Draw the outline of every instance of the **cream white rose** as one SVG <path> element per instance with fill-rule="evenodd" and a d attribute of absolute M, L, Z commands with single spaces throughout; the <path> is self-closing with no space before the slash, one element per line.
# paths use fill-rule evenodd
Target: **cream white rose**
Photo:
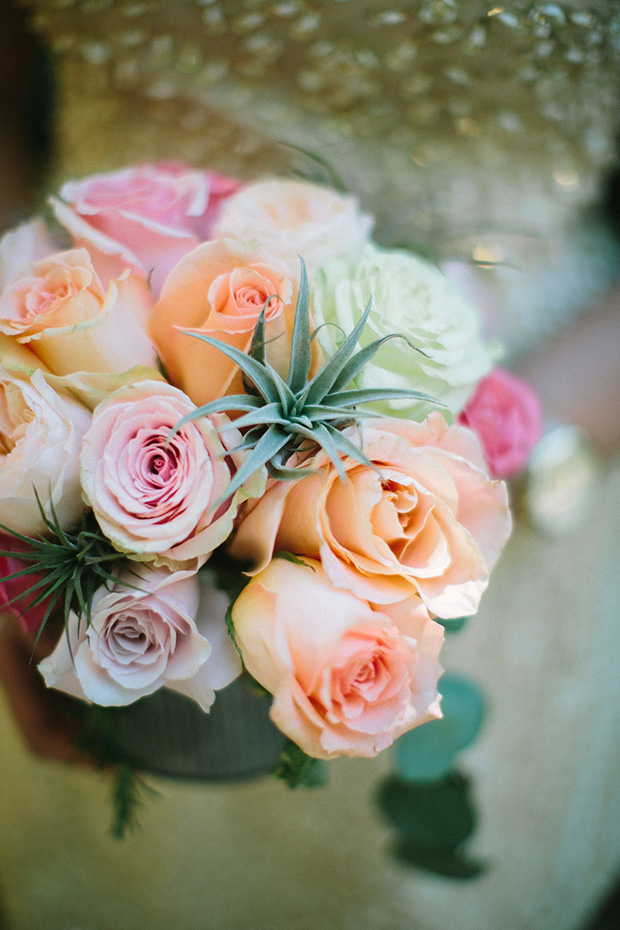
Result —
<path fill-rule="evenodd" d="M 393 339 L 386 343 L 356 378 L 357 387 L 393 387 L 420 390 L 446 405 L 449 412 L 456 413 L 462 409 L 480 378 L 491 369 L 491 357 L 481 338 L 479 317 L 475 309 L 464 301 L 450 281 L 432 264 L 407 252 L 381 249 L 374 245 L 368 245 L 357 268 L 343 261 L 330 262 L 315 277 L 313 291 L 314 324 L 335 324 L 321 327 L 318 337 L 326 354 L 331 356 L 346 333 L 358 322 L 371 298 L 372 304 L 369 320 L 361 340 L 363 345 L 394 333 L 401 334 L 427 355 L 416 352 L 402 339 Z M 429 412 L 429 406 L 415 401 L 387 401 L 373 405 L 384 414 L 420 419 Z"/>
<path fill-rule="evenodd" d="M 47 517 L 51 518 L 53 508 L 63 528 L 67 528 L 79 520 L 84 507 L 81 494 L 79 457 L 83 438 L 90 425 L 90 412 L 69 395 L 57 393 L 46 382 L 41 372 L 37 370 L 30 376 L 24 372 L 10 372 L 0 367 L 0 521 L 14 531 L 29 535 L 38 535 L 46 529 L 36 501 L 35 488 Z"/>
<path fill-rule="evenodd" d="M 247 185 L 224 202 L 221 213 L 212 230 L 212 236 L 245 240 L 258 239 L 263 247 L 272 249 L 278 254 L 300 255 L 305 261 L 309 275 L 333 257 L 359 258 L 368 240 L 373 223 L 372 218 L 361 211 L 355 198 L 311 183 L 293 180 L 269 180 Z M 296 260 L 294 272 L 298 265 Z"/>

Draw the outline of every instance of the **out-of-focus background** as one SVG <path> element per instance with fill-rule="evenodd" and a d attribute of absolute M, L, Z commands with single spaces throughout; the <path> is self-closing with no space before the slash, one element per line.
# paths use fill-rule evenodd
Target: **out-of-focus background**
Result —
<path fill-rule="evenodd" d="M 54 78 L 50 55 L 29 32 L 23 14 L 7 0 L 0 0 L 0 232 L 13 226 L 39 207 L 44 197 L 47 168 L 53 155 Z M 618 930 L 620 926 L 620 888 L 604 902 L 594 921 L 582 930 Z M 609 178 L 608 205 L 611 220 L 620 218 L 619 175 Z M 10 930 L 2 916 L 2 875 L 0 875 L 0 930 Z M 501 930 L 481 927 L 480 930 Z"/>

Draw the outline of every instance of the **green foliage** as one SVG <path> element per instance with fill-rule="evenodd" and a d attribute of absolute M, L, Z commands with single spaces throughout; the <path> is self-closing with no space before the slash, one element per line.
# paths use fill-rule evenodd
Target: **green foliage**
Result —
<path fill-rule="evenodd" d="M 128 832 L 132 832 L 138 826 L 137 811 L 140 805 L 144 803 L 145 795 L 157 795 L 158 793 L 142 779 L 132 767 L 126 763 L 118 763 L 115 768 L 111 796 L 113 811 L 111 830 L 113 838 L 123 840 Z"/>
<path fill-rule="evenodd" d="M 321 447 L 344 479 L 341 455 L 347 455 L 366 465 L 371 464 L 358 445 L 342 434 L 343 428 L 375 413 L 357 411 L 357 405 L 390 399 L 419 399 L 433 402 L 429 396 L 419 391 L 397 388 L 347 389 L 348 385 L 389 338 L 405 338 L 396 334 L 377 340 L 355 352 L 360 335 L 366 324 L 371 306 L 370 302 L 359 322 L 319 372 L 308 382 L 311 366 L 311 342 L 308 280 L 303 259 L 301 281 L 293 328 L 289 370 L 285 381 L 270 365 L 266 354 L 265 305 L 256 326 L 250 353 L 245 353 L 205 334 L 187 333 L 217 349 L 237 364 L 242 371 L 247 393 L 220 398 L 197 409 L 182 419 L 172 432 L 178 431 L 186 422 L 218 412 L 233 411 L 241 414 L 230 427 L 244 431 L 243 443 L 234 451 L 247 450 L 250 454 L 234 476 L 226 496 L 235 492 L 255 472 L 265 465 L 274 478 L 296 480 L 313 472 L 295 462 L 295 467 L 286 464 L 294 453 L 304 454 Z"/>
<path fill-rule="evenodd" d="M 109 584 L 115 581 L 114 570 L 126 561 L 126 556 L 115 549 L 102 533 L 91 511 L 85 512 L 79 526 L 71 530 L 63 530 L 52 507 L 52 519 L 47 519 L 37 494 L 37 501 L 50 537 L 28 537 L 0 524 L 0 529 L 16 540 L 19 548 L 14 550 L 0 550 L 0 555 L 16 558 L 27 563 L 26 567 L 0 580 L 5 581 L 25 575 L 34 574 L 40 576 L 17 600 L 22 601 L 29 597 L 28 606 L 33 607 L 49 600 L 37 640 L 56 607 L 61 607 L 66 626 L 71 609 L 90 623 L 92 601 L 95 591 L 104 584 Z"/>
<path fill-rule="evenodd" d="M 471 879 L 479 877 L 485 870 L 486 865 L 478 860 L 468 858 L 460 849 L 445 849 L 433 850 L 420 845 L 416 840 L 406 835 L 400 835 L 393 847 L 393 853 L 397 859 L 406 864 L 437 874 L 450 878 L 461 879 Z"/>
<path fill-rule="evenodd" d="M 111 833 L 114 838 L 122 839 L 138 825 L 137 812 L 147 795 L 151 797 L 158 796 L 158 792 L 144 781 L 142 777 L 126 761 L 122 752 L 118 749 L 115 739 L 115 725 L 117 714 L 117 708 L 104 706 L 79 704 L 82 722 L 78 748 L 89 754 L 97 766 L 103 771 L 109 772 L 113 778 L 111 789 L 112 814 Z"/>
<path fill-rule="evenodd" d="M 449 634 L 455 633 L 461 631 L 466 625 L 470 617 L 464 617 L 448 619 L 435 617 L 435 621 L 444 627 L 446 633 Z"/>
<path fill-rule="evenodd" d="M 378 799 L 380 808 L 386 818 L 393 826 L 426 848 L 439 849 L 454 848 L 466 840 L 474 830 L 476 819 L 469 797 L 469 784 L 467 778 L 459 773 L 453 772 L 434 782 L 410 782 L 396 775 L 389 777 L 381 786 Z"/>
<path fill-rule="evenodd" d="M 281 753 L 273 772 L 275 776 L 282 779 L 293 789 L 301 786 L 309 788 L 322 787 L 327 783 L 327 768 L 324 761 L 309 756 L 298 746 L 293 741 L 288 741 Z"/>
<path fill-rule="evenodd" d="M 382 782 L 378 796 L 378 805 L 385 818 L 397 831 L 393 851 L 396 857 L 410 865 L 453 878 L 474 878 L 483 871 L 484 864 L 466 857 L 463 847 L 475 829 L 477 819 L 470 797 L 469 781 L 462 773 L 453 772 L 434 782 L 411 782 L 394 775 Z"/>
<path fill-rule="evenodd" d="M 406 733 L 398 739 L 395 745 L 397 767 L 403 777 L 410 780 L 432 780 L 443 778 L 449 772 L 458 753 L 476 739 L 484 717 L 484 700 L 481 692 L 475 683 L 462 676 L 446 673 L 440 680 L 439 689 L 443 696 L 441 705 L 443 714 L 441 719 L 431 721 Z"/>

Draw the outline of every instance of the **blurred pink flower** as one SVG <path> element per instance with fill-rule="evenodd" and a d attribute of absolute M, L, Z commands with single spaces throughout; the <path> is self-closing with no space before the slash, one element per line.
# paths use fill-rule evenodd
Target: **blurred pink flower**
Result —
<path fill-rule="evenodd" d="M 506 478 L 515 474 L 525 467 L 532 449 L 542 434 L 542 409 L 537 395 L 529 383 L 501 368 L 497 368 L 480 381 L 471 399 L 459 416 L 458 421 L 472 429 L 480 440 L 484 455 L 492 475 L 497 478 Z"/>
<path fill-rule="evenodd" d="M 51 201 L 58 219 L 73 236 L 76 245 L 87 247 L 95 259 L 98 268 L 105 268 L 110 277 L 118 277 L 129 267 L 151 277 L 153 291 L 158 294 L 168 273 L 180 258 L 210 236 L 210 229 L 219 214 L 221 203 L 240 186 L 239 182 L 213 172 L 193 169 L 178 162 L 143 164 L 66 183 L 61 189 L 59 198 Z"/>

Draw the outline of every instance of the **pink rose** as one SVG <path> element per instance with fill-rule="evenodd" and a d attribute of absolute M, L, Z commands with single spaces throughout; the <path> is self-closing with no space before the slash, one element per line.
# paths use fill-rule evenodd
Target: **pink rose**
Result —
<path fill-rule="evenodd" d="M 213 220 L 218 216 L 221 203 L 240 185 L 234 180 L 214 173 L 191 169 L 175 161 L 135 166 L 66 183 L 60 191 L 60 200 L 51 199 L 57 218 L 70 231 L 77 245 L 86 245 L 113 277 L 119 277 L 127 267 L 134 268 L 146 276 L 150 275 L 154 291 L 158 293 L 168 273 L 180 258 L 208 237 Z"/>
<path fill-rule="evenodd" d="M 503 369 L 497 368 L 480 381 L 471 399 L 458 418 L 459 422 L 471 428 L 478 435 L 490 472 L 494 477 L 505 478 L 512 476 L 525 467 L 532 449 L 542 434 L 542 409 L 537 395 L 528 383 Z"/>
<path fill-rule="evenodd" d="M 369 420 L 361 426 L 362 446 L 372 468 L 346 456 L 341 461 L 347 477 L 343 482 L 326 454 L 320 451 L 310 463 L 318 472 L 297 482 L 272 482 L 264 496 L 248 506 L 230 548 L 233 556 L 252 561 L 258 572 L 268 564 L 274 550 L 285 550 L 320 560 L 332 583 L 372 602 L 386 604 L 418 595 L 431 613 L 448 619 L 475 613 L 493 567 L 510 532 L 511 521 L 505 485 L 489 479 L 477 440 L 472 431 L 456 426 L 449 427 L 439 413 L 433 413 L 423 424 L 400 419 Z M 345 433 L 352 442 L 359 442 L 360 430 L 351 427 Z"/>
<path fill-rule="evenodd" d="M 397 736 L 428 720 L 441 716 L 436 683 L 441 673 L 438 658 L 443 639 L 443 627 L 431 620 L 421 602 L 415 595 L 398 604 L 377 606 L 347 591 L 336 590 L 318 562 L 306 558 L 303 566 L 277 557 L 247 585 L 233 605 L 232 620 L 247 670 L 274 696 L 270 715 L 277 726 L 311 756 L 327 759 L 340 755 L 372 757 L 391 744 Z"/>
<path fill-rule="evenodd" d="M 69 619 L 69 643 L 63 634 L 54 652 L 38 665 L 48 685 L 101 705 L 125 705 L 154 692 L 163 686 L 192 697 L 206 712 L 214 701 L 214 692 L 202 670 L 206 662 L 211 660 L 211 644 L 194 620 L 199 611 L 200 591 L 197 575 L 192 572 L 171 572 L 163 568 L 153 570 L 141 566 L 125 575 L 109 589 L 104 585 L 94 594 L 90 625 L 72 613 Z"/>
<path fill-rule="evenodd" d="M 83 444 L 81 476 L 84 493 L 103 531 L 115 547 L 133 557 L 181 568 L 202 564 L 211 552 L 230 535 L 239 502 L 248 494 L 243 490 L 225 500 L 234 467 L 211 419 L 203 418 L 186 424 L 171 437 L 171 431 L 183 417 L 197 409 L 187 396 L 167 383 L 146 381 L 127 386 L 98 406 Z"/>
<path fill-rule="evenodd" d="M 310 276 L 325 263 L 336 258 L 348 258 L 359 259 L 368 240 L 373 223 L 372 218 L 361 211 L 355 198 L 312 183 L 287 179 L 275 179 L 248 184 L 224 203 L 219 219 L 215 222 L 212 233 L 213 238 L 259 239 L 263 246 L 281 254 L 302 255 Z"/>
<path fill-rule="evenodd" d="M 117 280 L 112 280 L 105 291 L 86 249 L 76 249 L 51 255 L 22 270 L 22 275 L 13 281 L 0 297 L 0 332 L 30 349 L 40 362 L 54 374 L 63 375 L 79 371 L 121 373 L 137 365 L 156 367 L 157 357 L 147 332 L 148 320 L 154 301 L 143 277 L 126 272 Z"/>
<path fill-rule="evenodd" d="M 70 395 L 54 391 L 47 383 L 41 371 L 36 371 L 30 376 L 24 372 L 10 372 L 0 368 L 0 522 L 14 531 L 34 537 L 47 531 L 36 500 L 35 488 L 47 518 L 52 519 L 52 508 L 64 530 L 78 522 L 84 509 L 79 476 L 79 458 L 83 438 L 91 422 L 90 412 Z"/>

